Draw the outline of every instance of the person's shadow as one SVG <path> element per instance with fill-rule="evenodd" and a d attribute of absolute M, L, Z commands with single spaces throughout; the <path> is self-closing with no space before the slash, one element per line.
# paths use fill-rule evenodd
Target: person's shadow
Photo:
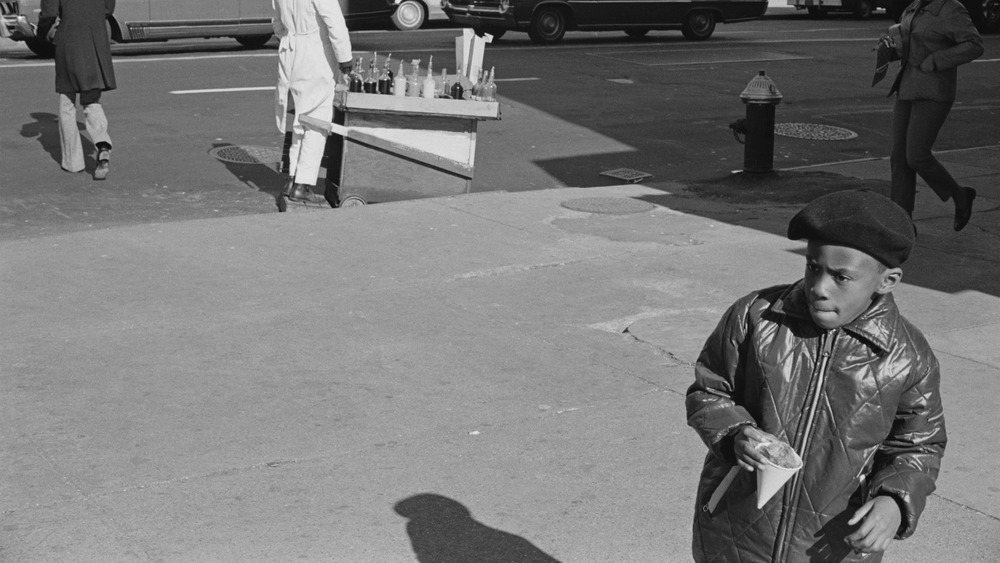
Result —
<path fill-rule="evenodd" d="M 455 500 L 437 494 L 421 493 L 398 502 L 394 508 L 397 513 L 410 520 L 405 527 L 415 554 L 419 563 L 521 563 L 560 563 L 522 537 L 489 527 L 475 520 L 467 508 Z"/>
<path fill-rule="evenodd" d="M 55 162 L 61 164 L 61 152 L 58 119 L 57 115 L 44 112 L 34 112 L 29 115 L 34 121 L 22 125 L 20 133 L 23 138 L 37 138 L 43 148 Z M 89 139 L 82 138 L 85 154 L 92 152 L 92 147 L 88 147 Z"/>

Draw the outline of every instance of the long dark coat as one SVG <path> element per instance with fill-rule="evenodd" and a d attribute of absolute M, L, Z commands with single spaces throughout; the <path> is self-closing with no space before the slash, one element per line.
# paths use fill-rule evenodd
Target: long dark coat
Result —
<path fill-rule="evenodd" d="M 44 37 L 59 17 L 59 23 L 54 37 L 56 77 L 55 90 L 60 93 L 70 94 L 93 90 L 108 91 L 116 88 L 116 83 L 105 17 L 114 13 L 116 0 L 42 0 L 37 35 Z"/>
<path fill-rule="evenodd" d="M 865 556 L 853 553 L 843 539 L 857 527 L 846 524 L 855 511 L 871 496 L 887 495 L 898 501 L 903 517 L 896 538 L 903 539 L 914 532 L 928 495 L 933 491 L 947 439 L 939 389 L 939 364 L 922 334 L 899 313 L 891 294 L 881 295 L 865 313 L 843 327 L 823 332 L 811 321 L 801 281 L 790 286 L 778 286 L 750 294 L 733 304 L 709 339 L 696 364 L 696 380 L 687 395 L 688 421 L 710 448 L 701 477 L 694 526 L 694 559 L 704 563 L 828 563 L 881 561 L 881 554 Z M 791 444 L 803 456 L 804 468 L 760 510 L 756 509 L 755 475 L 741 470 L 712 514 L 703 508 L 735 462 L 730 431 L 749 422 Z"/>

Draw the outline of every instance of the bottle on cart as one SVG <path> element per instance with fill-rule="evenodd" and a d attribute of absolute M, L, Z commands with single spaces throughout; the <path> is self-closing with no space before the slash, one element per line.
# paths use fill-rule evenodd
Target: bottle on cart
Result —
<path fill-rule="evenodd" d="M 436 85 L 433 74 L 433 55 L 431 55 L 429 59 L 427 74 L 426 75 L 422 82 L 421 94 L 423 98 L 432 99 L 435 97 Z"/>
<path fill-rule="evenodd" d="M 377 89 L 377 72 L 375 68 L 375 64 L 377 55 L 376 51 L 373 55 L 364 79 L 363 86 L 363 91 L 367 93 L 376 93 Z"/>
<path fill-rule="evenodd" d="M 451 84 L 449 92 L 451 98 L 453 99 L 460 100 L 464 99 L 464 89 L 461 82 L 460 77 L 456 77 L 456 81 Z"/>
<path fill-rule="evenodd" d="M 361 75 L 361 69 L 362 59 L 359 55 L 357 59 L 350 75 L 349 90 L 351 92 L 363 92 L 363 79 Z"/>
<path fill-rule="evenodd" d="M 440 79 L 436 82 L 435 93 L 435 97 L 446 98 L 450 96 L 450 87 L 447 76 L 447 69 L 443 68 L 441 72 Z"/>
<path fill-rule="evenodd" d="M 411 73 L 407 79 L 407 84 L 406 93 L 407 97 L 419 97 L 420 95 L 421 80 L 419 76 L 419 67 L 420 59 L 413 59 L 411 62 Z"/>
<path fill-rule="evenodd" d="M 476 81 L 473 84 L 471 88 L 471 99 L 477 101 L 481 99 L 484 79 L 484 73 L 483 69 L 478 69 Z"/>
<path fill-rule="evenodd" d="M 391 94 L 393 81 L 392 77 L 392 73 L 390 69 L 391 53 L 390 53 L 386 60 L 377 82 L 377 92 L 380 94 Z"/>
<path fill-rule="evenodd" d="M 393 88 L 392 86 L 393 95 L 397 97 L 402 97 L 406 96 L 407 80 L 404 71 L 403 61 L 401 60 L 399 64 L 398 71 L 393 78 Z"/>
<path fill-rule="evenodd" d="M 495 101 L 497 88 L 494 81 L 495 71 L 495 67 L 491 67 L 486 83 L 483 87 L 482 96 L 483 101 Z"/>

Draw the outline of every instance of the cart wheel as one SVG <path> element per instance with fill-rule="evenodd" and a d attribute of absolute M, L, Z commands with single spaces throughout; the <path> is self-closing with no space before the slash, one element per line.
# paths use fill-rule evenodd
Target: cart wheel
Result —
<path fill-rule="evenodd" d="M 340 203 L 338 207 L 342 208 L 349 207 L 358 207 L 366 205 L 367 202 L 359 196 L 355 195 L 350 195 L 343 199 Z"/>

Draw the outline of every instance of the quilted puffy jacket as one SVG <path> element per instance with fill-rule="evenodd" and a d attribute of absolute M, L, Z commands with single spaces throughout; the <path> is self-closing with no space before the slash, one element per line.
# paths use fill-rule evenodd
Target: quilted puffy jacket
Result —
<path fill-rule="evenodd" d="M 891 294 L 879 296 L 866 312 L 849 324 L 826 332 L 816 326 L 810 318 L 801 281 L 755 292 L 737 301 L 726 313 L 707 342 L 697 361 L 695 383 L 689 388 L 686 401 L 688 420 L 709 448 L 697 492 L 693 547 L 696 562 L 881 561 L 880 555 L 854 555 L 843 539 L 857 527 L 846 525 L 856 509 L 874 495 L 890 495 L 898 502 L 903 516 L 897 539 L 911 536 L 936 479 L 947 439 L 939 390 L 939 364 L 922 334 L 899 313 Z M 735 463 L 731 434 L 744 424 L 753 424 L 789 443 L 802 457 L 805 465 L 760 511 L 756 507 L 756 475 L 741 470 L 712 514 L 706 510 L 710 496 Z"/>

